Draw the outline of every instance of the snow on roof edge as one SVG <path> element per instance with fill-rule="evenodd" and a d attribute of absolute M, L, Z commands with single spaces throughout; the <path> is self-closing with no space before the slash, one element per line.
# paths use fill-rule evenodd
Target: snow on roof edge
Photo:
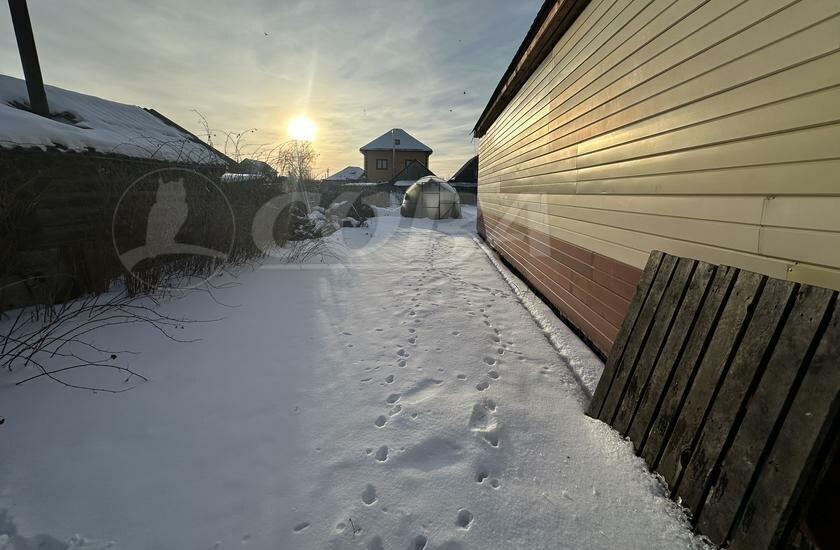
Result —
<path fill-rule="evenodd" d="M 193 135 L 165 122 L 142 107 L 117 102 L 48 85 L 46 89 L 51 111 L 55 113 L 69 113 L 73 120 L 65 121 L 42 117 L 12 104 L 28 105 L 28 94 L 24 80 L 0 74 L 0 149 L 31 150 L 110 154 L 133 158 L 140 158 L 196 164 L 225 164 L 225 160 L 207 144 Z"/>

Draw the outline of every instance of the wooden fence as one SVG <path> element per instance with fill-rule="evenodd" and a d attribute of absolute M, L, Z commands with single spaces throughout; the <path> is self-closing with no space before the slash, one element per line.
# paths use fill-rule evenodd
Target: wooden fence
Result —
<path fill-rule="evenodd" d="M 631 440 L 636 452 L 667 481 L 672 493 L 689 511 L 695 528 L 715 543 L 733 548 L 774 548 L 786 546 L 804 530 L 809 537 L 819 538 L 808 529 L 809 517 L 820 514 L 820 507 L 836 506 L 837 492 L 819 490 L 830 470 L 836 483 L 840 399 L 840 316 L 836 291 L 774 279 L 748 271 L 652 252 L 586 414 L 605 421 Z M 816 494 L 828 494 L 829 502 L 808 508 Z"/>
<path fill-rule="evenodd" d="M 210 199 L 198 201 L 178 233 L 179 242 L 195 243 L 223 251 L 230 250 L 232 258 L 255 254 L 251 226 L 255 214 L 260 207 L 278 194 L 278 188 L 246 182 L 221 182 L 219 177 L 226 168 L 222 165 L 189 165 L 105 155 L 50 151 L 40 152 L 3 151 L 0 155 L 0 312 L 23 306 L 58 302 L 90 292 L 102 292 L 115 279 L 127 274 L 115 251 L 115 244 L 120 244 L 120 251 L 145 243 L 148 213 L 155 200 L 155 186 L 130 187 L 140 178 L 161 168 L 189 169 L 183 175 L 191 190 L 212 181 L 219 192 L 207 193 Z M 118 203 L 120 215 L 115 218 Z M 122 195 L 131 188 L 132 192 L 126 196 Z"/>

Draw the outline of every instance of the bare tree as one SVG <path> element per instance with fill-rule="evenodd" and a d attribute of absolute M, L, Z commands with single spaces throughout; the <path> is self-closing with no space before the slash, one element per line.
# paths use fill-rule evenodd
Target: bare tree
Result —
<path fill-rule="evenodd" d="M 317 159 L 318 155 L 311 143 L 307 141 L 294 140 L 286 143 L 277 150 L 277 159 L 276 163 L 280 172 L 288 176 L 292 183 L 302 184 L 311 180 L 315 163 Z"/>

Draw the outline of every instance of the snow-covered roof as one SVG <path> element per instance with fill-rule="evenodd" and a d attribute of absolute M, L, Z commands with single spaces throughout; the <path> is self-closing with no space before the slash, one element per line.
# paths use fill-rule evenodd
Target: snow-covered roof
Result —
<path fill-rule="evenodd" d="M 223 159 L 208 146 L 189 133 L 166 122 L 164 118 L 138 106 L 124 104 L 51 86 L 45 86 L 50 112 L 59 114 L 53 118 L 40 117 L 18 106 L 28 105 L 28 94 L 24 80 L 0 74 L 0 148 L 35 148 L 44 150 L 51 148 L 81 152 L 93 151 L 134 157 L 206 164 L 224 163 Z"/>
<path fill-rule="evenodd" d="M 259 174 L 253 174 L 231 173 L 225 173 L 220 177 L 221 181 L 226 182 L 256 181 L 262 181 L 266 179 L 265 175 Z"/>
<path fill-rule="evenodd" d="M 415 183 L 416 180 L 401 180 L 394 182 L 393 186 L 400 187 L 408 187 Z"/>
<path fill-rule="evenodd" d="M 434 151 L 430 148 L 400 128 L 395 128 L 383 134 L 360 149 L 360 152 L 382 150 L 395 150 L 418 151 L 426 152 L 430 154 Z"/>
<path fill-rule="evenodd" d="M 362 178 L 364 174 L 364 168 L 353 166 L 349 166 L 326 178 L 329 181 L 337 181 L 358 180 Z"/>

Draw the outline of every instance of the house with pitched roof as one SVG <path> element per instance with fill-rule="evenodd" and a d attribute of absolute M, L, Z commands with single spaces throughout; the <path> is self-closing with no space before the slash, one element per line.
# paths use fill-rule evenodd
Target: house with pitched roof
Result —
<path fill-rule="evenodd" d="M 364 169 L 370 182 L 391 182 L 397 175 L 415 162 L 428 169 L 429 158 L 432 153 L 432 149 L 415 138 L 402 129 L 396 128 L 383 134 L 360 149 L 364 157 Z"/>
<path fill-rule="evenodd" d="M 365 180 L 365 172 L 363 168 L 355 166 L 347 166 L 347 167 L 339 171 L 332 175 L 325 178 L 325 181 L 350 183 L 348 182 L 360 182 Z"/>

